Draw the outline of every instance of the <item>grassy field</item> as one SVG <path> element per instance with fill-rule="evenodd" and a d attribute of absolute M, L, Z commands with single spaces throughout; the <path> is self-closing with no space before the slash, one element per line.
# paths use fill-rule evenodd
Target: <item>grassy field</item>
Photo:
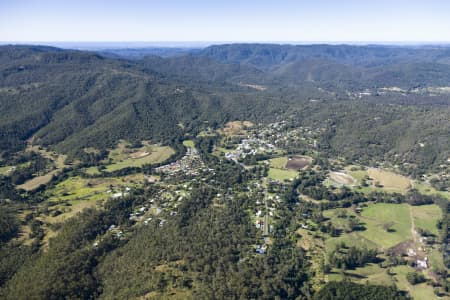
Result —
<path fill-rule="evenodd" d="M 183 144 L 185 147 L 193 148 L 195 147 L 194 142 L 193 140 L 185 140 L 184 139 Z"/>
<path fill-rule="evenodd" d="M 391 268 L 393 274 L 392 276 L 387 273 L 387 269 L 381 268 L 376 264 L 368 264 L 367 266 L 353 270 L 347 270 L 343 275 L 340 270 L 333 270 L 332 273 L 327 275 L 328 281 L 341 281 L 345 277 L 349 278 L 353 281 L 363 284 L 367 281 L 373 284 L 390 285 L 396 284 L 397 287 L 401 290 L 409 292 L 413 299 L 417 300 L 428 299 L 438 299 L 434 293 L 433 288 L 425 283 L 415 285 L 411 285 L 407 280 L 405 275 L 409 272 L 414 272 L 413 268 L 405 265 L 403 266 L 398 266 Z"/>
<path fill-rule="evenodd" d="M 429 254 L 430 263 L 432 268 L 435 269 L 444 269 L 446 268 L 443 260 L 443 256 L 441 252 L 440 252 L 436 249 L 432 249 Z"/>
<path fill-rule="evenodd" d="M 345 228 L 349 216 L 357 217 L 366 228 L 366 230 L 348 233 L 344 233 L 338 237 L 330 237 L 325 240 L 325 248 L 328 253 L 335 248 L 337 244 L 343 242 L 348 246 L 375 248 L 379 250 L 387 249 L 400 243 L 413 239 L 411 228 L 413 218 L 415 228 L 423 228 L 437 234 L 436 222 L 443 216 L 438 205 L 409 206 L 408 204 L 391 204 L 379 203 L 377 204 L 369 204 L 358 216 L 351 208 L 345 209 L 333 209 L 324 211 L 324 216 L 329 219 L 337 228 Z M 386 271 L 386 269 L 381 268 L 376 264 L 368 264 L 367 266 L 353 270 L 346 270 L 344 275 L 341 270 L 334 269 L 331 274 L 326 275 L 328 280 L 342 280 L 345 276 L 361 283 L 368 281 L 372 283 L 388 285 L 395 283 L 401 290 L 408 291 L 414 299 L 436 299 L 433 288 L 425 284 L 421 284 L 413 286 L 406 279 L 406 273 L 415 271 L 412 267 L 406 266 L 397 266 L 392 269 L 395 274 L 391 276 Z M 427 250 L 431 266 L 431 270 L 436 269 L 445 269 L 443 261 L 442 254 L 437 247 L 433 247 Z M 386 232 L 382 225 L 389 222 L 393 222 L 393 226 L 394 232 Z M 345 210 L 347 218 L 338 218 Z M 429 276 L 428 271 L 424 271 L 424 275 Z"/>
<path fill-rule="evenodd" d="M 286 157 L 276 157 L 278 158 L 273 158 L 269 160 L 270 164 L 270 165 L 272 168 L 281 169 L 285 169 L 286 165 L 288 161 L 288 158 Z"/>
<path fill-rule="evenodd" d="M 12 167 L 13 166 L 3 166 L 5 167 L 0 167 L 0 175 L 7 175 L 10 171 Z"/>
<path fill-rule="evenodd" d="M 50 171 L 45 175 L 37 176 L 27 181 L 21 185 L 17 186 L 17 188 L 22 189 L 29 191 L 37 188 L 41 185 L 46 184 L 52 179 L 53 175 L 57 175 L 63 168 L 68 166 L 65 163 L 67 156 L 53 152 L 48 151 L 45 149 L 37 146 L 33 146 L 29 145 L 25 151 L 31 151 L 36 152 L 47 158 L 52 161 L 55 169 Z M 18 167 L 24 166 L 30 162 L 19 165 Z"/>
<path fill-rule="evenodd" d="M 284 157 L 281 157 L 273 158 L 269 160 L 270 168 L 268 173 L 268 177 L 274 180 L 279 180 L 281 181 L 293 179 L 297 176 L 298 172 L 294 170 L 289 170 L 285 168 L 286 165 L 288 161 L 288 157 L 282 156 Z"/>
<path fill-rule="evenodd" d="M 413 298 L 418 300 L 425 299 L 438 299 L 434 293 L 433 288 L 425 283 L 419 284 L 414 286 L 409 283 L 406 278 L 406 274 L 415 270 L 408 266 L 397 266 L 391 269 L 395 274 L 393 277 L 398 288 L 405 291 L 408 291 Z"/>
<path fill-rule="evenodd" d="M 413 213 L 414 221 L 416 227 L 428 230 L 437 236 L 439 234 L 438 230 L 437 225 L 438 220 L 442 218 L 442 212 L 440 208 L 436 205 L 424 205 L 420 206 L 411 206 Z"/>
<path fill-rule="evenodd" d="M 361 214 L 361 220 L 366 223 L 367 230 L 361 232 L 361 235 L 369 240 L 378 244 L 385 249 L 412 238 L 411 229 L 411 223 L 408 204 L 391 204 L 379 203 L 365 208 Z M 387 232 L 383 227 L 383 225 L 390 222 L 394 222 L 393 228 L 394 232 Z"/>
<path fill-rule="evenodd" d="M 54 170 L 44 175 L 35 177 L 29 180 L 22 184 L 17 186 L 17 188 L 27 190 L 25 191 L 30 191 L 35 189 L 39 187 L 40 185 L 47 184 L 58 171 Z"/>
<path fill-rule="evenodd" d="M 370 177 L 376 182 L 378 181 L 383 187 L 383 189 L 395 192 L 405 193 L 407 189 L 411 186 L 411 181 L 407 177 L 388 171 L 380 169 L 373 168 L 369 168 L 367 172 Z"/>
<path fill-rule="evenodd" d="M 351 168 L 355 166 L 347 166 L 346 169 L 348 174 L 356 180 L 355 184 L 360 185 L 366 176 L 370 177 L 371 181 L 365 181 L 370 185 L 366 187 L 357 187 L 360 192 L 369 193 L 373 191 L 395 192 L 405 194 L 410 187 L 411 189 L 413 181 L 406 177 L 396 173 L 387 170 L 375 168 L 369 168 L 366 170 L 356 170 L 352 171 Z M 374 183 L 378 183 L 382 186 L 377 187 Z"/>
<path fill-rule="evenodd" d="M 369 240 L 357 232 L 352 232 L 354 233 L 344 234 L 338 237 L 335 237 L 327 239 L 325 243 L 326 249 L 329 251 L 335 249 L 336 245 L 341 244 L 339 243 L 344 242 L 347 246 L 352 247 L 350 246 L 361 247 L 365 247 L 369 249 L 378 249 L 379 245 L 375 242 Z"/>
<path fill-rule="evenodd" d="M 437 190 L 433 187 L 428 184 L 420 182 L 415 181 L 413 184 L 413 187 L 419 191 L 420 193 L 428 195 L 432 195 L 437 194 L 441 196 L 450 200 L 450 192 L 443 191 L 439 191 Z"/>
<path fill-rule="evenodd" d="M 140 167 L 145 164 L 150 164 L 163 162 L 176 152 L 171 147 L 165 146 L 152 145 L 145 143 L 143 147 L 136 149 L 132 149 L 126 148 L 125 144 L 121 143 L 118 147 L 110 152 L 109 157 L 113 163 L 106 166 L 106 170 L 110 172 L 122 169 L 128 167 Z"/>
<path fill-rule="evenodd" d="M 373 248 L 386 249 L 412 238 L 409 208 L 407 204 L 388 204 L 381 203 L 370 205 L 362 211 L 361 215 L 357 215 L 350 209 L 346 209 L 347 215 L 357 217 L 367 230 L 354 232 L 337 237 L 328 239 L 326 243 L 329 249 L 333 249 L 338 242 L 343 241 L 349 245 L 358 245 L 365 246 L 369 248 Z M 338 210 L 335 209 L 324 212 L 324 216 L 331 219 L 331 222 L 337 226 L 343 228 L 345 224 L 349 220 L 336 217 Z M 383 225 L 393 221 L 393 232 L 387 232 L 383 227 Z"/>
<path fill-rule="evenodd" d="M 119 178 L 101 178 L 87 179 L 79 177 L 73 177 L 69 178 L 64 181 L 59 183 L 53 188 L 48 191 L 49 199 L 51 201 L 60 201 L 99 200 L 108 198 L 110 195 L 105 192 L 111 189 L 119 189 L 123 186 L 127 186 L 131 187 L 136 185 L 143 181 L 143 174 L 135 174 Z"/>
<path fill-rule="evenodd" d="M 297 175 L 297 171 L 289 170 L 285 170 L 273 168 L 270 168 L 268 173 L 268 177 L 274 180 L 281 180 L 279 181 L 294 179 Z"/>
<path fill-rule="evenodd" d="M 50 223 L 64 222 L 65 221 L 70 218 L 71 218 L 80 212 L 87 208 L 92 208 L 96 207 L 100 203 L 100 199 L 95 200 L 93 199 L 91 200 L 80 200 L 70 201 L 70 207 L 65 206 L 61 205 L 56 206 L 55 209 L 61 210 L 63 213 L 59 215 L 53 217 L 51 216 L 47 216 L 44 221 Z M 50 236 L 45 235 L 49 239 L 52 235 L 50 232 Z"/>
<path fill-rule="evenodd" d="M 52 202 L 56 204 L 51 206 L 51 210 L 59 210 L 63 213 L 54 217 L 48 216 L 45 220 L 51 223 L 63 221 L 73 216 L 85 208 L 94 207 L 102 201 L 110 197 L 112 193 L 120 191 L 124 187 L 133 187 L 143 183 L 144 177 L 142 173 L 122 177 L 85 179 L 80 177 L 71 177 L 59 183 L 54 187 L 47 191 L 48 201 Z M 109 189 L 112 191 L 108 193 Z"/>
<path fill-rule="evenodd" d="M 101 174 L 101 173 L 97 166 L 93 166 L 93 167 L 86 168 L 84 171 L 86 174 L 91 175 L 96 175 Z"/>

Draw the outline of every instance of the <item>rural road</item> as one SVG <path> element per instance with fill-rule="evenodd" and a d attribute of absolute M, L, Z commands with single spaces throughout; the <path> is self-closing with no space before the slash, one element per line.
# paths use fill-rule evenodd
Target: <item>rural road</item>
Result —
<path fill-rule="evenodd" d="M 409 211 L 411 222 L 411 232 L 413 239 L 415 245 L 417 242 L 417 234 L 415 230 L 415 225 L 414 218 L 411 205 L 409 205 Z"/>

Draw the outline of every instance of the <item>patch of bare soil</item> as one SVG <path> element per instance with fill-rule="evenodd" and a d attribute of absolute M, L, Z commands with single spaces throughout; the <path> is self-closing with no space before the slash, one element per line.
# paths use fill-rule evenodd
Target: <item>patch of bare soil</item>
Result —
<path fill-rule="evenodd" d="M 287 163 L 286 166 L 287 169 L 298 170 L 299 170 L 303 169 L 311 164 L 311 159 L 307 157 L 301 156 L 295 156 L 291 158 L 290 158 Z"/>

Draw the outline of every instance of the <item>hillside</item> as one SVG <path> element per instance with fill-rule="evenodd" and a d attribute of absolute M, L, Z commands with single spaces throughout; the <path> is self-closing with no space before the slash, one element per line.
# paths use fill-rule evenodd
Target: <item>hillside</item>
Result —
<path fill-rule="evenodd" d="M 231 44 L 225 45 L 212 46 L 203 50 L 200 54 L 224 63 L 235 63 L 253 67 L 268 71 L 274 71 L 277 78 L 281 77 L 283 81 L 291 81 L 296 82 L 311 81 L 326 85 L 330 84 L 336 88 L 356 88 L 398 86 L 405 88 L 411 88 L 417 86 L 449 86 L 450 70 L 449 60 L 450 54 L 448 48 L 420 48 L 373 46 L 325 45 L 284 45 L 262 44 Z"/>
<path fill-rule="evenodd" d="M 419 167 L 440 165 L 448 156 L 448 112 L 449 94 L 430 95 L 413 92 L 418 87 L 447 87 L 450 83 L 450 65 L 446 64 L 448 53 L 447 49 L 335 46 L 303 46 L 235 44 L 210 47 L 196 53 L 164 58 L 153 56 L 130 60 L 105 57 L 96 53 L 35 46 L 0 46 L 0 112 L 4 117 L 0 119 L 1 137 L 1 150 L 5 158 L 16 151 L 24 148 L 27 140 L 79 158 L 82 148 L 91 147 L 105 149 L 114 145 L 121 139 L 136 141 L 149 138 L 158 143 L 169 144 L 186 134 L 191 134 L 210 126 L 214 128 L 234 119 L 247 119 L 258 122 L 268 122 L 287 115 L 297 114 L 300 123 L 310 124 L 329 119 L 331 124 L 326 143 L 334 153 L 351 157 L 359 156 L 366 161 L 385 159 L 397 154 L 411 163 L 419 162 Z M 380 88 L 395 87 L 405 92 L 380 92 Z M 370 96 L 358 97 L 353 96 L 368 88 Z M 416 147 L 425 141 L 431 152 Z M 372 115 L 382 119 L 377 122 L 369 121 Z M 385 107 L 386 102 L 396 107 Z M 321 100 L 312 104 L 311 99 Z"/>
<path fill-rule="evenodd" d="M 126 138 L 132 140 L 150 137 L 158 142 L 166 142 L 180 135 L 179 123 L 194 129 L 192 122 L 223 122 L 232 114 L 234 118 L 240 116 L 245 118 L 254 111 L 255 115 L 261 113 L 260 103 L 245 90 L 226 86 L 196 86 L 177 81 L 171 74 L 179 71 L 172 68 L 169 72 L 163 72 L 165 67 L 154 61 L 149 63 L 156 71 L 146 67 L 146 61 L 140 67 L 136 63 L 105 58 L 93 53 L 70 51 L 41 47 L 21 47 L 5 46 L 0 49 L 1 69 L 2 76 L 0 82 L 1 112 L 5 117 L 0 120 L 2 131 L 2 151 L 18 150 L 23 147 L 25 140 L 33 137 L 35 142 L 48 146 L 56 146 L 60 151 L 67 152 L 80 147 L 96 146 L 102 148 L 109 146 L 119 139 Z M 227 76 L 226 70 L 219 69 L 220 80 Z M 185 73 L 193 69 L 184 63 Z"/>

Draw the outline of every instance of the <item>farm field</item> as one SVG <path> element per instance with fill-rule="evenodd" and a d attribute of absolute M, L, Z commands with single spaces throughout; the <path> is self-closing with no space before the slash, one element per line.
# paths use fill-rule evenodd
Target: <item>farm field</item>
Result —
<path fill-rule="evenodd" d="M 369 248 L 386 249 L 413 238 L 411 230 L 412 222 L 410 212 L 411 209 L 416 227 L 423 228 L 429 230 L 433 233 L 437 233 L 436 223 L 441 217 L 440 209 L 437 205 L 411 206 L 407 204 L 391 204 L 379 203 L 377 204 L 372 204 L 367 207 L 358 215 L 354 213 L 350 208 L 346 210 L 347 216 L 352 216 L 357 217 L 366 229 L 362 231 L 358 231 L 328 239 L 327 244 L 330 248 L 342 241 L 351 245 L 363 245 Z M 338 212 L 343 209 L 333 209 L 324 212 L 324 216 L 330 219 L 332 223 L 339 227 L 345 226 L 346 219 L 337 217 Z M 392 231 L 389 232 L 384 229 L 384 225 L 392 222 Z"/>
<path fill-rule="evenodd" d="M 425 299 L 438 299 L 434 293 L 433 288 L 425 283 L 418 284 L 413 286 L 407 281 L 406 277 L 406 273 L 414 271 L 414 269 L 408 266 L 397 266 L 391 269 L 395 274 L 393 277 L 399 289 L 404 290 L 409 292 L 413 298 L 418 300 Z"/>
<path fill-rule="evenodd" d="M 337 243 L 342 241 L 347 243 L 351 246 L 364 246 L 371 248 L 387 249 L 395 245 L 412 238 L 411 233 L 411 226 L 408 208 L 406 204 L 375 204 L 365 208 L 361 214 L 357 215 L 351 210 L 347 210 L 347 215 L 357 217 L 366 229 L 362 231 L 358 231 L 348 234 L 344 234 L 339 237 L 331 238 L 327 240 L 327 244 L 332 250 Z M 324 211 L 324 216 L 330 218 L 332 223 L 338 226 L 343 226 L 346 220 L 337 217 L 337 210 Z M 393 232 L 388 232 L 384 230 L 383 225 L 393 221 Z"/>
<path fill-rule="evenodd" d="M 437 221 L 442 218 L 442 210 L 438 206 L 434 205 L 424 205 L 420 206 L 411 206 L 412 211 L 414 219 L 415 227 L 425 229 L 438 236 L 439 232 L 437 226 Z"/>
<path fill-rule="evenodd" d="M 410 181 L 407 177 L 388 171 L 380 169 L 373 168 L 369 168 L 367 172 L 370 177 L 373 178 L 373 181 L 378 182 L 383 186 L 383 189 L 391 191 L 396 192 L 404 193 L 411 185 Z"/>
<path fill-rule="evenodd" d="M 443 191 L 439 191 L 435 189 L 435 188 L 428 184 L 421 182 L 414 181 L 413 183 L 413 187 L 419 191 L 420 193 L 428 195 L 438 194 L 439 195 L 450 200 L 450 192 Z"/>
<path fill-rule="evenodd" d="M 361 214 L 357 214 L 351 209 L 335 209 L 324 211 L 324 216 L 330 220 L 333 225 L 339 228 L 344 228 L 348 218 L 358 218 L 366 230 L 343 233 L 337 237 L 329 237 L 325 239 L 326 254 L 330 252 L 343 242 L 348 247 L 354 246 L 360 248 L 377 249 L 381 252 L 405 242 L 414 247 L 418 246 L 418 242 L 413 235 L 413 229 L 421 228 L 429 230 L 432 234 L 437 234 L 436 222 L 442 217 L 440 208 L 436 205 L 411 206 L 407 204 L 391 204 L 380 203 L 376 204 L 370 204 L 362 210 Z M 332 269 L 330 273 L 326 275 L 328 281 L 335 280 L 339 281 L 349 277 L 353 281 L 363 283 L 368 281 L 374 284 L 390 285 L 394 283 L 402 290 L 409 292 L 413 299 L 436 299 L 433 287 L 424 283 L 412 286 L 406 279 L 406 273 L 417 271 L 412 267 L 404 265 L 391 267 L 391 274 L 388 273 L 386 268 L 382 268 L 377 264 L 371 263 L 364 266 L 349 270 Z M 434 269 L 445 269 L 442 258 L 442 253 L 433 246 L 426 251 L 430 265 L 430 269 L 421 272 L 427 277 L 431 276 L 429 272 Z M 392 231 L 388 232 L 384 229 L 383 225 L 392 221 Z M 383 259 L 388 259 L 384 254 L 378 254 Z"/>
<path fill-rule="evenodd" d="M 52 206 L 48 206 L 50 211 L 60 211 L 56 216 L 51 214 L 45 217 L 45 221 L 50 223 L 61 222 L 66 220 L 72 217 L 86 208 L 96 207 L 100 203 L 110 197 L 115 193 L 121 192 L 126 187 L 134 187 L 142 183 L 144 178 L 143 174 L 135 174 L 116 178 L 103 178 L 87 179 L 79 177 L 72 177 L 65 180 L 46 192 Z"/>
<path fill-rule="evenodd" d="M 311 157 L 298 155 L 294 155 L 288 159 L 288 161 L 285 167 L 288 169 L 296 170 L 300 170 L 305 168 L 311 164 L 313 160 Z"/>
<path fill-rule="evenodd" d="M 392 193 L 394 192 L 404 194 L 412 187 L 413 181 L 406 177 L 397 173 L 383 169 L 373 168 L 369 168 L 366 170 L 352 170 L 353 166 L 348 166 L 344 169 L 346 170 L 346 175 L 351 176 L 354 180 L 354 185 L 358 185 L 357 189 L 362 192 L 367 193 L 374 191 L 382 191 Z M 364 180 L 367 184 L 367 186 L 360 186 Z"/>
<path fill-rule="evenodd" d="M 106 171 L 110 172 L 122 169 L 128 167 L 140 167 L 145 164 L 159 163 L 166 160 L 176 152 L 173 149 L 167 146 L 152 145 L 144 141 L 144 146 L 140 148 L 127 148 L 125 143 L 121 142 L 118 147 L 110 152 L 109 157 L 113 163 L 106 165 Z M 95 172 L 95 170 L 91 170 L 91 172 Z"/>
<path fill-rule="evenodd" d="M 54 170 L 44 175 L 35 177 L 29 180 L 22 184 L 17 186 L 18 189 L 23 189 L 27 191 L 30 191 L 35 189 L 44 184 L 46 184 L 51 181 L 52 177 L 57 174 L 58 170 Z"/>
<path fill-rule="evenodd" d="M 312 160 L 312 158 L 307 156 L 291 156 L 293 157 L 281 156 L 283 157 L 279 157 L 273 158 L 269 160 L 270 164 L 271 167 L 281 169 L 289 170 L 293 170 L 295 171 L 300 170 L 311 164 Z"/>
<path fill-rule="evenodd" d="M 287 170 L 272 168 L 270 168 L 268 173 L 268 177 L 274 180 L 279 180 L 281 181 L 294 179 L 297 175 L 297 172 L 292 170 Z"/>
<path fill-rule="evenodd" d="M 364 209 L 361 214 L 361 220 L 366 223 L 366 231 L 361 232 L 361 235 L 370 240 L 378 244 L 385 249 L 412 238 L 411 231 L 411 223 L 408 205 L 406 204 L 387 204 L 382 203 L 378 204 L 372 205 Z M 387 232 L 383 227 L 383 225 L 390 222 L 393 222 L 393 232 Z"/>
<path fill-rule="evenodd" d="M 276 157 L 278 158 L 273 158 L 269 160 L 270 164 L 271 167 L 274 168 L 281 169 L 285 169 L 288 161 L 288 157 Z"/>
<path fill-rule="evenodd" d="M 133 186 L 144 179 L 142 174 L 136 174 L 123 177 L 124 178 L 103 178 L 87 179 L 79 177 L 72 177 L 58 184 L 53 188 L 48 191 L 49 201 L 54 201 L 58 202 L 63 201 L 80 201 L 105 199 L 110 196 L 106 192 L 110 189 L 112 193 L 115 190 L 120 190 L 121 187 L 126 186 Z"/>

